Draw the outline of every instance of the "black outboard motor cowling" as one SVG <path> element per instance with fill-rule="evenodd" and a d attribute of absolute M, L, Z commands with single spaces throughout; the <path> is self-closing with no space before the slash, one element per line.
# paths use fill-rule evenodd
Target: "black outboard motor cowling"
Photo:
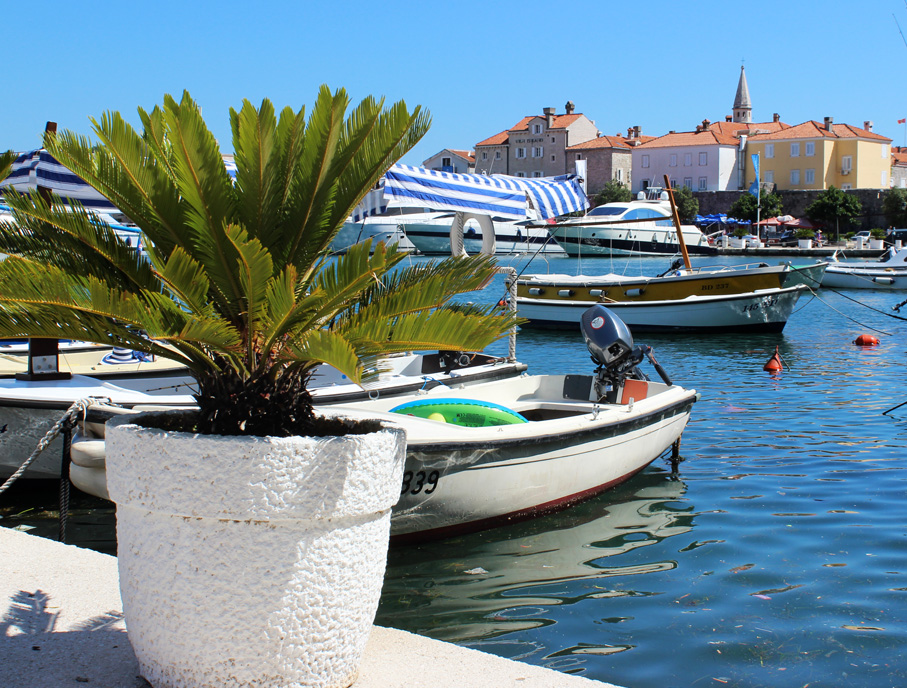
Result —
<path fill-rule="evenodd" d="M 603 306 L 596 304 L 585 311 L 581 317 L 581 329 L 587 346 L 595 362 L 604 366 L 612 366 L 622 362 L 634 349 L 632 334 L 626 324 L 612 312 Z"/>
<path fill-rule="evenodd" d="M 595 373 L 595 390 L 599 399 L 614 404 L 619 390 L 627 379 L 648 380 L 648 377 L 636 367 L 647 357 L 665 383 L 670 387 L 672 382 L 663 369 L 654 358 L 651 348 L 647 346 L 634 346 L 632 335 L 627 325 L 617 316 L 602 305 L 596 304 L 585 311 L 581 317 L 581 329 L 587 346 L 597 367 Z"/>

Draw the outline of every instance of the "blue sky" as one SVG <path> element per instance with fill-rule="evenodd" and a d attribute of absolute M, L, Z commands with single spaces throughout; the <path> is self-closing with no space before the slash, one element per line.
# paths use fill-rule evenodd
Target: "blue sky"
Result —
<path fill-rule="evenodd" d="M 717 121 L 730 114 L 741 64 L 745 65 L 756 121 L 770 120 L 776 111 L 790 125 L 831 115 L 837 123 L 861 124 L 872 119 L 875 131 L 903 146 L 906 128 L 896 121 L 907 116 L 904 82 L 907 48 L 896 21 L 907 35 L 907 0 L 865 0 L 859 3 L 767 0 L 744 4 L 702 0 L 691 4 L 653 0 L 645 3 L 504 1 L 414 2 L 307 1 L 259 0 L 251 2 L 181 0 L 12 3 L 5 0 L 0 9 L 8 49 L 0 111 L 0 149 L 27 150 L 38 146 L 46 120 L 58 121 L 60 128 L 90 134 L 89 117 L 117 109 L 136 125 L 136 107 L 153 108 L 167 92 L 178 96 L 186 88 L 202 107 L 206 120 L 227 153 L 231 150 L 228 108 L 267 97 L 279 108 L 311 104 L 321 84 L 346 88 L 355 102 L 369 94 L 425 106 L 433 115 L 432 129 L 403 160 L 414 165 L 444 148 L 470 149 L 478 142 L 551 105 L 561 114 L 568 99 L 604 133 L 612 135 L 638 124 L 648 136 L 692 129 L 705 118 Z"/>

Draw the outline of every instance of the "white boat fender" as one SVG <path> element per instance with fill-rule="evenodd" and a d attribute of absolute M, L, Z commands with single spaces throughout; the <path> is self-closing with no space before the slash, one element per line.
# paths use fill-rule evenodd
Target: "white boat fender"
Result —
<path fill-rule="evenodd" d="M 451 255 L 459 257 L 467 256 L 464 239 L 467 220 L 473 219 L 478 223 L 482 233 L 482 245 L 481 254 L 494 255 L 496 251 L 496 240 L 494 227 L 490 216 L 470 213 L 457 212 L 454 217 L 450 231 Z"/>

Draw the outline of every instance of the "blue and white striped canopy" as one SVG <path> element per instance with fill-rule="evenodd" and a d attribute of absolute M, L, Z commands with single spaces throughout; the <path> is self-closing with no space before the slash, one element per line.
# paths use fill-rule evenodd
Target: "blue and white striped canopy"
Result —
<path fill-rule="evenodd" d="M 361 222 L 367 217 L 382 214 L 386 212 L 388 207 L 388 202 L 385 198 L 384 189 L 382 187 L 369 191 L 350 216 L 350 220 L 355 223 Z"/>
<path fill-rule="evenodd" d="M 10 173 L 0 184 L 0 190 L 10 187 L 22 193 L 33 193 L 40 187 L 47 188 L 60 197 L 66 205 L 71 205 L 73 201 L 77 201 L 85 207 L 98 213 L 118 212 L 116 207 L 107 199 L 83 180 L 60 163 L 44 149 L 38 149 L 19 155 L 12 165 Z"/>
<path fill-rule="evenodd" d="M 423 207 L 435 210 L 449 210 L 500 217 L 517 220 L 550 218 L 587 208 L 589 203 L 575 175 L 546 178 L 520 178 L 503 175 L 457 174 L 398 164 L 389 169 L 384 178 L 384 196 L 390 205 Z"/>

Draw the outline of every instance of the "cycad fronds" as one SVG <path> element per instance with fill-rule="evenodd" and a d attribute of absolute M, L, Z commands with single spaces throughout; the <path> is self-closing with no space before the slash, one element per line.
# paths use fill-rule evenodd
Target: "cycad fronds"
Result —
<path fill-rule="evenodd" d="M 0 250 L 12 256 L 0 264 L 0 336 L 54 336 L 108 343 L 168 356 L 184 362 L 199 381 L 200 431 L 242 434 L 296 434 L 311 431 L 312 405 L 305 387 L 314 366 L 327 362 L 358 381 L 383 353 L 425 349 L 479 350 L 505 333 L 514 318 L 485 309 L 450 308 L 451 296 L 480 288 L 493 274 L 493 260 L 482 257 L 402 268 L 403 253 L 391 246 L 359 244 L 337 259 L 328 258 L 328 246 L 352 210 L 383 173 L 424 135 L 429 125 L 428 113 L 368 97 L 348 113 L 348 94 L 322 87 L 310 112 L 285 108 L 278 114 L 267 99 L 257 108 L 247 101 L 230 115 L 237 178 L 229 178 L 217 143 L 188 92 L 179 101 L 169 95 L 152 111 L 139 110 L 143 131 L 135 131 L 118 112 L 91 121 L 97 144 L 70 132 L 46 137 L 45 145 L 58 160 L 101 192 L 140 228 L 148 248 L 146 258 L 124 244 L 110 227 L 82 208 L 64 208 L 59 199 L 9 194 L 16 222 L 0 226 Z"/>

